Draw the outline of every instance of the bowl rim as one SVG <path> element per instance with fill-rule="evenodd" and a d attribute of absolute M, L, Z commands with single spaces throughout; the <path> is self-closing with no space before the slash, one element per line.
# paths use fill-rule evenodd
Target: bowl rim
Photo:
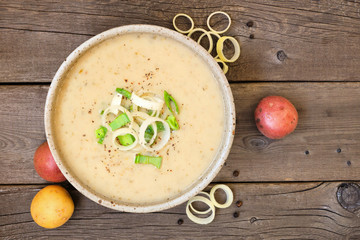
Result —
<path fill-rule="evenodd" d="M 235 108 L 234 101 L 230 86 L 222 70 L 212 56 L 200 45 L 190 38 L 168 28 L 153 25 L 141 24 L 126 25 L 110 29 L 92 37 L 84 42 L 73 51 L 70 54 L 61 65 L 57 71 L 51 83 L 46 99 L 44 113 L 44 117 L 46 137 L 53 157 L 60 170 L 69 182 L 81 193 L 93 201 L 103 206 L 120 211 L 139 213 L 153 212 L 160 211 L 174 207 L 188 200 L 204 189 L 216 176 L 225 162 L 229 154 L 233 141 L 235 130 Z M 210 68 L 221 89 L 221 93 L 225 107 L 229 111 L 225 116 L 225 124 L 222 142 L 220 147 L 211 164 L 212 168 L 204 171 L 202 175 L 191 188 L 188 187 L 184 193 L 168 201 L 146 205 L 135 206 L 130 204 L 120 204 L 104 198 L 89 187 L 87 188 L 71 174 L 63 163 L 56 149 L 52 135 L 52 123 L 51 118 L 54 104 L 56 101 L 57 89 L 64 75 L 76 60 L 85 52 L 92 47 L 107 39 L 127 33 L 149 33 L 158 34 L 175 40 L 180 42 L 196 52 L 205 62 Z"/>

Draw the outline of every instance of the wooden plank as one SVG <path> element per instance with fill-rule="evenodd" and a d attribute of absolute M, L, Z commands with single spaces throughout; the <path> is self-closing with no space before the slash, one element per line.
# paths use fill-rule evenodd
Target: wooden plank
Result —
<path fill-rule="evenodd" d="M 71 219 L 64 225 L 58 229 L 46 230 L 36 225 L 32 220 L 29 210 L 32 198 L 44 186 L 0 186 L 0 202 L 2 206 L 0 212 L 0 238 L 10 239 L 39 238 L 63 239 L 67 237 L 74 239 L 95 239 L 99 238 L 116 239 L 267 239 L 317 239 L 321 240 L 342 239 L 350 239 L 354 240 L 360 238 L 360 215 L 346 211 L 337 203 L 336 192 L 340 182 L 326 183 L 317 182 L 313 183 L 244 184 L 228 184 L 234 192 L 234 201 L 241 200 L 244 204 L 239 208 L 234 204 L 226 209 L 216 209 L 216 216 L 214 222 L 205 226 L 196 225 L 187 218 L 185 212 L 185 204 L 162 212 L 143 214 L 134 214 L 119 212 L 105 208 L 87 199 L 74 189 L 70 191 L 75 203 L 75 211 Z M 179 219 L 183 219 L 183 224 L 178 224 Z M 238 213 L 238 218 L 234 217 L 234 213 Z"/>
<path fill-rule="evenodd" d="M 41 86 L 32 85 L 28 86 L 0 86 L 0 147 L 1 151 L 0 158 L 1 165 L 0 172 L 0 184 L 15 183 L 30 183 L 43 182 L 38 176 L 33 165 L 33 156 L 36 149 L 45 139 L 44 120 L 43 122 L 45 100 L 48 89 L 48 86 Z"/>
<path fill-rule="evenodd" d="M 249 84 L 231 84 L 235 101 L 237 116 L 237 123 L 235 139 L 227 164 L 216 179 L 224 181 L 232 181 L 236 179 L 240 181 L 301 181 L 336 180 L 359 180 L 360 176 L 359 146 L 360 138 L 359 112 L 360 102 L 357 97 L 360 93 L 360 83 L 253 83 Z M 298 110 L 299 116 L 299 122 L 296 130 L 288 136 L 280 140 L 271 140 L 265 137 L 257 131 L 253 116 L 255 108 L 261 98 L 270 95 L 278 95 L 283 96 L 290 100 Z M 238 170 L 240 174 L 237 178 L 232 175 L 234 170 Z"/>
<path fill-rule="evenodd" d="M 0 82 L 49 82 L 62 61 L 75 47 L 91 36 L 113 27 L 129 24 L 153 24 L 171 28 L 172 18 L 176 13 L 185 12 L 192 16 L 197 26 L 205 27 L 206 18 L 212 11 L 221 10 L 228 12 L 234 20 L 228 34 L 236 37 L 242 44 L 242 55 L 239 61 L 231 65 L 227 78 L 231 81 L 286 81 L 290 80 L 313 81 L 359 81 L 360 69 L 357 67 L 360 59 L 360 3 L 348 1 L 293 1 L 281 2 L 274 0 L 239 1 L 233 0 L 223 2 L 206 0 L 199 3 L 191 1 L 150 1 L 141 0 L 130 2 L 121 2 L 115 1 L 103 3 L 96 1 L 76 2 L 68 0 L 56 3 L 52 1 L 0 1 L 0 53 L 4 57 L 0 58 Z"/>
<path fill-rule="evenodd" d="M 61 64 L 71 52 L 74 49 L 84 41 L 89 38 L 88 36 L 63 34 L 57 33 L 46 33 L 29 31 L 6 29 L 0 29 L 1 38 L 0 39 L 0 52 L 1 56 L 0 61 L 0 82 L 50 82 Z"/>
<path fill-rule="evenodd" d="M 360 103 L 357 98 L 360 94 L 360 83 L 246 83 L 231 85 L 235 99 L 237 114 L 237 125 L 234 143 L 228 161 L 214 181 L 221 182 L 307 181 L 360 180 L 359 141 L 360 143 L 359 108 Z M 41 183 L 45 182 L 35 173 L 33 166 L 33 154 L 38 146 L 45 138 L 43 122 L 43 108 L 48 87 L 35 85 L 25 86 L 0 86 L 0 138 L 1 148 L 0 161 L 2 165 L 0 169 L 0 184 L 20 184 Z M 299 124 L 295 132 L 283 139 L 274 141 L 266 138 L 257 131 L 253 117 L 253 112 L 259 99 L 271 94 L 275 94 L 284 96 L 291 100 L 299 111 Z M 239 174 L 234 176 L 234 172 L 238 170 Z M 309 150 L 309 154 L 304 153 Z"/>

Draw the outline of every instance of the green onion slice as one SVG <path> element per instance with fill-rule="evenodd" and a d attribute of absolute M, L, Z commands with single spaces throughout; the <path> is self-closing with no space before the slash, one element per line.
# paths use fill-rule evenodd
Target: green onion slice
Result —
<path fill-rule="evenodd" d="M 116 92 L 117 92 L 122 95 L 129 99 L 131 98 L 132 95 L 133 94 L 128 91 L 122 88 L 116 88 Z"/>
<path fill-rule="evenodd" d="M 103 126 L 100 127 L 100 128 L 95 131 L 96 138 L 98 139 L 98 143 L 102 144 L 104 139 L 107 132 L 107 128 Z"/>
<path fill-rule="evenodd" d="M 177 130 L 179 129 L 179 125 L 174 115 L 169 115 L 166 120 L 166 121 L 169 125 L 172 130 Z"/>
<path fill-rule="evenodd" d="M 134 143 L 135 139 L 136 138 L 132 135 L 128 133 L 129 134 L 121 135 L 117 137 L 121 145 L 126 146 L 128 146 Z"/>
<path fill-rule="evenodd" d="M 169 94 L 168 93 L 167 91 L 164 91 L 164 97 L 165 103 L 168 108 L 172 114 L 174 114 L 171 104 L 171 102 L 173 102 L 175 106 L 175 110 L 178 115 L 179 113 L 179 108 L 177 103 L 173 97 Z"/>
<path fill-rule="evenodd" d="M 116 119 L 109 124 L 109 125 L 113 131 L 122 127 L 128 123 L 130 122 L 130 120 L 127 115 L 126 113 L 124 113 L 120 114 L 117 118 L 114 118 Z"/>
<path fill-rule="evenodd" d="M 149 156 L 138 154 L 135 157 L 135 164 L 151 164 L 157 168 L 160 169 L 162 161 L 162 157 L 157 157 Z"/>

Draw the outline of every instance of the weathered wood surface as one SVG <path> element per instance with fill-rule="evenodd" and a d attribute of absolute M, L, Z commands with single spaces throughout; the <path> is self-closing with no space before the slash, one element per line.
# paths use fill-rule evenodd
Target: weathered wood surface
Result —
<path fill-rule="evenodd" d="M 360 149 L 359 145 L 360 139 L 360 101 L 356 100 L 360 93 L 360 83 L 240 83 L 231 85 L 234 96 L 237 113 L 237 125 L 234 143 L 226 165 L 221 171 L 215 180 L 219 182 L 310 181 L 360 180 Z M 0 183 L 7 184 L 20 184 L 41 183 L 45 182 L 36 173 L 33 167 L 33 154 L 41 142 L 45 140 L 43 117 L 43 110 L 48 86 L 21 85 L 19 86 L 0 86 L 0 138 L 1 150 L 0 161 L 2 165 L 0 169 Z M 274 141 L 266 138 L 256 129 L 253 117 L 253 112 L 259 99 L 270 94 L 276 94 L 284 96 L 291 100 L 299 111 L 299 124 L 294 133 L 283 139 Z M 239 176 L 233 176 L 233 171 L 239 171 Z"/>
<path fill-rule="evenodd" d="M 241 59 L 232 65 L 228 74 L 229 81 L 287 81 L 291 80 L 310 81 L 359 81 L 360 70 L 358 66 L 360 61 L 360 3 L 356 1 L 310 1 L 280 1 L 274 0 L 238 1 L 234 0 L 222 1 L 159 1 L 93 1 L 78 2 L 70 0 L 62 1 L 0 1 L 0 82 L 50 82 L 60 64 L 73 49 L 88 38 L 110 28 L 128 24 L 153 24 L 172 28 L 172 17 L 181 11 L 192 16 L 197 26 L 205 27 L 206 18 L 212 11 L 221 10 L 228 12 L 234 21 L 228 33 L 241 41 L 242 53 Z"/>
<path fill-rule="evenodd" d="M 0 1 L 0 229 L 0 239 L 65 239 L 93 239 L 97 238 L 118 239 L 236 239 L 338 239 L 355 240 L 360 239 L 360 210 L 354 213 L 346 211 L 336 201 L 336 190 L 343 181 L 360 181 L 360 124 L 358 120 L 360 112 L 360 2 L 343 0 L 306 1 L 284 1 L 268 0 L 238 1 L 234 0 L 218 1 L 141 0 L 133 1 L 53 1 Z M 36 192 L 48 184 L 37 175 L 32 164 L 34 151 L 45 139 L 43 117 L 43 109 L 49 84 L 57 69 L 69 53 L 87 39 L 110 28 L 130 24 L 152 24 L 172 28 L 172 18 L 176 13 L 183 12 L 193 17 L 196 26 L 205 27 L 206 17 L 216 10 L 223 10 L 231 15 L 233 22 L 228 34 L 234 36 L 241 42 L 242 50 L 241 58 L 230 66 L 228 76 L 234 95 L 237 112 L 237 126 L 234 144 L 227 163 L 214 181 L 228 183 L 235 193 L 235 201 L 242 200 L 244 205 L 238 209 L 234 204 L 228 209 L 218 209 L 215 221 L 208 226 L 198 226 L 186 218 L 184 204 L 167 211 L 149 214 L 133 214 L 117 212 L 103 207 L 87 199 L 67 184 L 76 206 L 74 215 L 64 226 L 54 230 L 47 230 L 37 226 L 32 220 L 29 211 L 31 201 Z M 281 95 L 291 100 L 299 111 L 299 125 L 295 132 L 282 140 L 272 141 L 264 137 L 257 131 L 253 118 L 253 112 L 258 101 L 263 97 L 271 94 Z M 179 218 L 184 220 L 183 225 L 178 225 Z M 234 217 L 235 212 L 239 212 L 239 217 Z"/>
<path fill-rule="evenodd" d="M 76 191 L 70 191 L 76 206 L 73 217 L 63 226 L 54 230 L 46 230 L 36 225 L 32 220 L 29 210 L 32 198 L 43 186 L 0 186 L 0 201 L 3 205 L 0 209 L 0 238 L 10 239 L 14 238 L 19 239 L 29 238 L 44 239 L 63 239 L 67 237 L 74 239 L 94 239 L 98 238 L 117 239 L 247 239 L 317 239 L 321 240 L 350 239 L 355 240 L 360 238 L 360 214 L 351 213 L 341 208 L 336 199 L 336 189 L 341 184 L 337 182 L 329 183 L 314 182 L 314 183 L 252 184 L 228 184 L 234 192 L 235 202 L 240 199 L 244 204 L 239 208 L 234 204 L 226 209 L 217 209 L 215 220 L 210 225 L 200 226 L 193 223 L 185 216 L 185 204 L 166 211 L 148 214 L 136 214 L 124 213 L 105 208 L 89 200 Z M 179 219 L 183 219 L 183 224 L 178 224 Z M 234 212 L 238 213 L 238 217 L 234 217 Z"/>

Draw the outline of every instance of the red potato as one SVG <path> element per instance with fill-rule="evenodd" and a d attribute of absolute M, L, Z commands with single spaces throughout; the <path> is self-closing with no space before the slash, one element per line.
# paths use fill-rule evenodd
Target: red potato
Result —
<path fill-rule="evenodd" d="M 262 99 L 259 103 L 255 111 L 255 117 L 256 125 L 258 129 L 262 134 L 271 139 L 280 139 L 284 137 L 294 131 L 297 125 L 298 121 L 298 114 L 296 109 L 292 103 L 285 98 L 280 96 L 269 96 Z"/>
<path fill-rule="evenodd" d="M 53 182 L 62 182 L 66 180 L 66 179 L 58 167 L 52 155 L 47 141 L 44 142 L 44 143 L 39 146 L 34 155 L 34 165 L 35 169 L 39 175 L 39 176 L 48 181 Z"/>

